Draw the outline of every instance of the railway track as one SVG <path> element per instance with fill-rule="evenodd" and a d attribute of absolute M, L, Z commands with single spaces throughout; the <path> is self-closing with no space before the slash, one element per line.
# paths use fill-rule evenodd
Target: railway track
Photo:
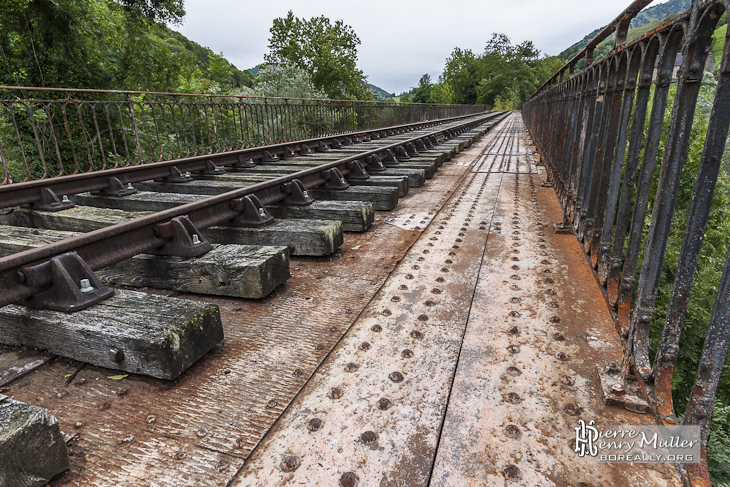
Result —
<path fill-rule="evenodd" d="M 74 374 L 86 363 L 93 364 L 100 380 L 108 375 L 99 367 L 183 382 L 204 371 L 241 331 L 271 326 L 271 319 L 280 320 L 272 336 L 252 338 L 240 353 L 263 366 L 234 372 L 230 367 L 221 372 L 250 384 L 267 421 L 248 427 L 242 436 L 223 441 L 230 468 L 237 463 L 233 459 L 256 443 L 343 331 L 342 316 L 327 317 L 326 338 L 313 331 L 299 339 L 312 344 L 318 358 L 304 360 L 298 368 L 284 372 L 280 390 L 259 388 L 275 369 L 276 347 L 288 347 L 281 338 L 292 331 L 288 313 L 314 297 L 297 297 L 280 302 L 264 321 L 260 315 L 246 317 L 247 298 L 274 300 L 308 264 L 322 268 L 311 281 L 321 285 L 340 272 L 332 261 L 355 260 L 360 246 L 348 244 L 349 236 L 363 235 L 376 221 L 418 230 L 425 228 L 432 216 L 419 211 L 396 218 L 380 215 L 395 209 L 398 202 L 435 176 L 440 165 L 481 137 L 507 114 L 494 114 L 393 128 L 212 156 L 22 183 L 0 188 L 0 271 L 3 275 L 0 314 L 0 337 L 9 348 L 3 349 L 0 384 L 26 384 L 21 376 L 49 362 L 71 368 L 72 382 L 55 393 L 60 400 L 69 396 L 69 391 L 91 380 Z M 367 292 L 347 293 L 341 311 L 349 319 L 397 260 L 387 257 L 380 273 L 367 268 L 345 279 L 367 285 Z M 92 419 L 110 403 L 92 400 L 100 391 L 91 386 L 83 391 L 91 401 L 73 411 L 74 416 Z M 157 428 L 153 406 L 143 420 Z M 204 426 L 200 426 L 193 437 L 210 439 Z M 313 307 L 312 318 L 324 312 Z M 231 311 L 237 326 L 230 326 Z M 179 377 L 191 364 L 194 369 Z"/>

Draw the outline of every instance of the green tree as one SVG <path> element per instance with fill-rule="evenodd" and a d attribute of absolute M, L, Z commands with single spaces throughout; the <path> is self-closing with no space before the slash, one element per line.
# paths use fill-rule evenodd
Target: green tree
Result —
<path fill-rule="evenodd" d="M 230 63 L 223 57 L 222 51 L 220 54 L 213 54 L 208 57 L 208 75 L 211 80 L 222 87 L 231 86 L 233 79 L 232 74 L 233 74 Z"/>
<path fill-rule="evenodd" d="M 255 85 L 255 91 L 257 95 L 272 97 L 299 98 L 309 98 L 322 99 L 327 98 L 327 94 L 315 87 L 310 74 L 306 71 L 295 66 L 286 64 L 277 66 L 271 65 L 266 65 L 261 67 L 256 78 Z"/>
<path fill-rule="evenodd" d="M 325 16 L 315 17 L 307 20 L 296 18 L 290 10 L 286 18 L 276 18 L 270 31 L 269 53 L 264 57 L 269 64 L 289 64 L 309 72 L 316 88 L 325 91 L 330 98 L 343 99 L 374 99 L 374 95 L 369 89 L 363 72 L 356 67 L 357 50 L 360 40 L 351 27 L 338 20 L 333 24 Z"/>
<path fill-rule="evenodd" d="M 431 92 L 433 85 L 431 81 L 430 75 L 424 74 L 419 81 L 419 85 L 412 90 L 413 96 L 413 101 L 417 103 L 429 103 L 431 96 Z"/>

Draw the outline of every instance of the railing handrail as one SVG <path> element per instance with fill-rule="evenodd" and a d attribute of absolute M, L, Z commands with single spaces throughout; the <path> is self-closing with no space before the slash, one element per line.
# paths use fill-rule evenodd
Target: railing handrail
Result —
<path fill-rule="evenodd" d="M 0 85 L 0 90 L 29 91 L 44 92 L 77 93 L 115 94 L 130 95 L 154 95 L 178 97 L 221 98 L 255 99 L 262 100 L 287 100 L 321 102 L 330 102 L 360 104 L 410 105 L 440 107 L 452 107 L 467 106 L 469 105 L 451 104 L 419 103 L 411 102 L 400 102 L 388 100 L 359 100 L 316 98 L 278 97 L 252 95 L 230 94 L 214 94 L 171 92 L 137 91 L 133 90 L 113 90 L 72 88 L 38 87 L 8 86 Z M 103 100 L 93 100 L 96 101 L 105 101 Z"/>

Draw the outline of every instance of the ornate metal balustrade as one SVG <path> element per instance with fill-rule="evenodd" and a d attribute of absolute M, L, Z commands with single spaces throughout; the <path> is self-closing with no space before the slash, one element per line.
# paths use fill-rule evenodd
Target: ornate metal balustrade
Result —
<path fill-rule="evenodd" d="M 700 165 L 695 179 L 693 195 L 671 297 L 655 359 L 651 362 L 649 338 L 669 239 L 704 71 L 718 21 L 730 6 L 730 2 L 718 0 L 694 0 L 690 9 L 631 42 L 626 42 L 629 22 L 650 0 L 637 0 L 536 92 L 523 106 L 523 114 L 565 211 L 564 228 L 574 230 L 606 291 L 607 300 L 615 311 L 626 346 L 621 378 L 607 397 L 620 403 L 626 378 L 635 375 L 659 422 L 670 424 L 677 422 L 672 396 L 672 380 L 681 344 L 681 334 L 727 139 L 730 122 L 730 69 L 727 38 L 716 71 L 718 80 Z M 730 340 L 730 254 L 724 269 L 692 392 L 682 422 L 687 425 L 700 425 L 706 443 L 716 392 Z M 594 62 L 593 52 L 600 42 L 616 32 L 615 48 L 603 58 Z M 694 485 L 709 485 L 706 466 L 690 466 L 688 473 Z M 665 114 L 671 113 L 671 121 L 663 134 Z M 681 66 L 675 74 L 675 64 L 681 58 Z M 650 202 L 654 184 L 656 197 Z"/>
<path fill-rule="evenodd" d="M 322 100 L 122 91 L 82 90 L 0 86 L 0 160 L 3 184 L 147 163 L 340 134 L 483 112 L 484 106 L 409 104 L 339 100 Z"/>

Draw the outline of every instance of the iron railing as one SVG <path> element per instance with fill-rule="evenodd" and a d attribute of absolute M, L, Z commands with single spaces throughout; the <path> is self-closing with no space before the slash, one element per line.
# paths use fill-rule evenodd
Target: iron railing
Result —
<path fill-rule="evenodd" d="M 0 160 L 3 184 L 195 156 L 380 128 L 484 112 L 485 106 L 415 104 L 337 100 L 327 100 L 127 91 L 85 90 L 0 86 Z"/>
<path fill-rule="evenodd" d="M 701 159 L 697 173 L 662 336 L 652 363 L 649 340 L 652 322 L 657 320 L 656 301 L 673 221 L 705 67 L 717 23 L 730 6 L 727 0 L 694 0 L 690 9 L 629 43 L 626 36 L 630 20 L 652 0 L 637 0 L 531 97 L 522 107 L 526 123 L 546 163 L 549 180 L 553 182 L 565 212 L 564 225 L 574 230 L 597 273 L 615 314 L 626 345 L 622 381 L 632 371 L 640 380 L 644 393 L 661 423 L 676 422 L 672 393 L 673 374 L 682 344 L 680 340 L 730 125 L 730 69 L 727 37 L 718 69 L 719 75 Z M 683 419 L 685 425 L 700 425 L 706 444 L 717 388 L 730 341 L 730 253 L 725 265 L 694 384 Z M 614 30 L 617 34 L 615 48 L 601 60 L 593 61 L 593 49 Z M 694 485 L 709 485 L 706 467 L 696 471 L 689 468 Z M 665 111 L 670 121 L 665 127 Z M 681 58 L 678 73 L 674 67 Z M 582 59 L 584 68 L 577 72 Z"/>

